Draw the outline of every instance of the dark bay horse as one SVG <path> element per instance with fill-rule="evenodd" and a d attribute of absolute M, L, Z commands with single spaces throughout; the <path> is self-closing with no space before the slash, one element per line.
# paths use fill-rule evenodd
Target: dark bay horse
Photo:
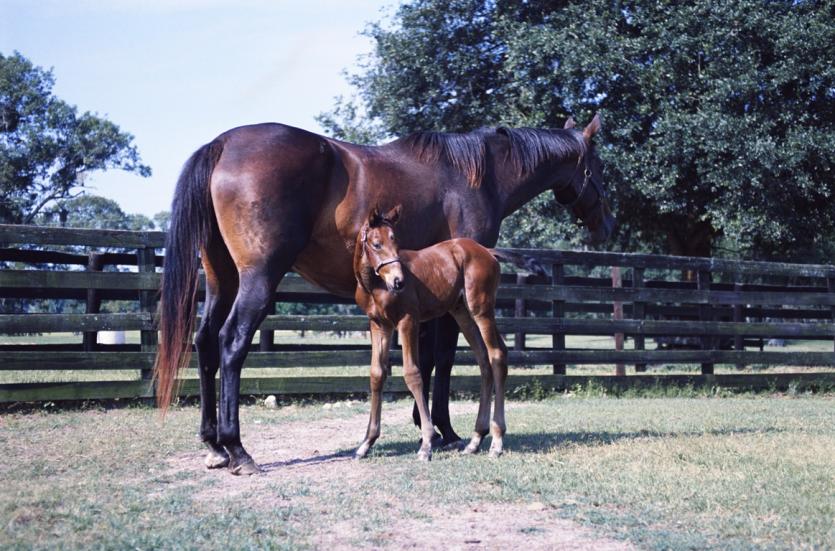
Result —
<path fill-rule="evenodd" d="M 565 129 L 491 128 L 460 134 L 422 132 L 379 146 L 359 146 L 280 124 L 261 124 L 230 129 L 199 149 L 187 160 L 177 184 L 172 208 L 160 305 L 160 342 L 155 367 L 158 402 L 164 409 L 171 400 L 177 371 L 189 361 L 197 298 L 198 271 L 201 261 L 206 275 L 205 310 L 194 341 L 198 353 L 201 396 L 200 437 L 210 450 L 205 463 L 210 467 L 228 466 L 236 475 L 257 472 L 258 467 L 241 444 L 238 419 L 241 370 L 255 332 L 273 303 L 275 288 L 287 271 L 293 270 L 331 293 L 352 298 L 356 285 L 352 265 L 355 238 L 372 205 L 402 204 L 405 212 L 398 226 L 401 246 L 416 250 L 453 237 L 468 237 L 492 247 L 498 238 L 501 220 L 541 193 L 551 188 L 557 201 L 586 223 L 594 239 L 604 239 L 611 233 L 615 221 L 605 200 L 601 165 L 591 140 L 601 124 L 596 116 L 581 132 L 569 118 Z M 426 393 L 433 362 L 437 365 L 432 417 L 447 442 L 457 439 L 448 418 L 449 378 L 458 331 L 453 320 L 426 340 L 436 351 L 423 353 L 422 374 Z M 220 396 L 216 404 L 215 377 L 220 368 Z"/>
<path fill-rule="evenodd" d="M 387 373 L 389 349 L 393 332 L 397 328 L 402 344 L 404 381 L 415 399 L 421 421 L 422 437 L 418 458 L 425 461 L 431 458 L 433 430 L 419 369 L 418 335 L 420 323 L 449 313 L 453 316 L 474 352 L 481 371 L 480 403 L 473 435 L 463 453 L 476 453 L 489 429 L 492 435 L 490 457 L 501 456 L 506 428 L 504 412 L 504 391 L 507 374 L 507 350 L 497 329 L 495 316 L 496 294 L 500 279 L 500 268 L 491 251 L 468 238 L 451 239 L 417 251 L 399 249 L 394 229 L 402 210 L 397 206 L 383 216 L 375 207 L 360 230 L 356 241 L 353 266 L 357 283 L 356 302 L 369 317 L 372 346 L 370 377 L 371 399 L 370 418 L 365 438 L 354 456 L 363 458 L 380 436 L 381 396 Z M 495 411 L 490 423 L 491 398 L 495 386 Z"/>

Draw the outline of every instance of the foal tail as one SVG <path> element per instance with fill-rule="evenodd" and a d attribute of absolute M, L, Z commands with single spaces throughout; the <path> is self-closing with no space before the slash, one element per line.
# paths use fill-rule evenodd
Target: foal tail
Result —
<path fill-rule="evenodd" d="M 506 262 L 514 264 L 517 268 L 535 275 L 547 276 L 547 273 L 542 265 L 533 257 L 498 249 L 489 249 L 492 255 L 501 262 Z"/>
<path fill-rule="evenodd" d="M 164 269 L 162 280 L 159 314 L 160 340 L 154 368 L 154 378 L 157 388 L 157 403 L 164 415 L 171 403 L 176 376 L 179 369 L 188 364 L 191 354 L 191 341 L 194 328 L 197 300 L 199 259 L 198 254 L 206 245 L 214 224 L 214 216 L 209 189 L 209 180 L 223 149 L 223 144 L 216 140 L 196 150 L 185 164 L 178 180 L 172 205 L 170 225 L 166 240 Z"/>

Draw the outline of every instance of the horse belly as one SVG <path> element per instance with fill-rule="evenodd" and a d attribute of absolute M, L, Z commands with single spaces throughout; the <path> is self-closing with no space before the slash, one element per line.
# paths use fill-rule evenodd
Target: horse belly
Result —
<path fill-rule="evenodd" d="M 307 280 L 333 294 L 347 298 L 353 298 L 356 288 L 356 281 L 353 271 L 351 255 L 340 246 L 323 246 L 317 243 L 310 243 L 297 258 L 293 266 L 293 270 Z"/>

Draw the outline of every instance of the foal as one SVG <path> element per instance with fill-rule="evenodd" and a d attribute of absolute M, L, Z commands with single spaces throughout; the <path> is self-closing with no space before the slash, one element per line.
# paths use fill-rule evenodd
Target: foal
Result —
<path fill-rule="evenodd" d="M 507 371 L 506 348 L 497 330 L 495 320 L 495 304 L 500 275 L 499 264 L 490 251 L 471 239 L 452 239 L 418 251 L 399 250 L 393 229 L 400 215 L 400 205 L 382 216 L 375 207 L 360 230 L 355 245 L 353 265 L 358 284 L 355 295 L 356 302 L 369 316 L 372 341 L 371 385 L 371 411 L 366 437 L 356 452 L 356 458 L 363 458 L 380 435 L 381 393 L 387 374 L 389 348 L 392 332 L 398 329 L 402 343 L 404 379 L 417 404 L 421 421 L 422 441 L 418 454 L 419 460 L 431 459 L 431 441 L 434 431 L 422 389 L 422 382 L 418 367 L 418 323 L 452 313 L 474 353 L 481 369 L 480 403 L 473 436 L 463 452 L 476 453 L 489 429 L 492 435 L 490 457 L 498 457 L 503 451 L 502 438 L 505 433 L 504 396 Z M 494 415 L 490 423 L 490 402 L 494 383 L 496 394 Z"/>

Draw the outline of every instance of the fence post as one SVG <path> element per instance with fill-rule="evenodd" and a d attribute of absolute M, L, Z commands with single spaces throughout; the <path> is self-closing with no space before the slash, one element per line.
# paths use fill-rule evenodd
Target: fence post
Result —
<path fill-rule="evenodd" d="M 621 271 L 619 266 L 612 266 L 611 270 L 612 288 L 621 288 L 622 284 Z M 619 321 L 623 319 L 623 301 L 613 300 L 613 320 Z M 614 332 L 615 350 L 622 351 L 624 346 L 624 333 Z M 615 364 L 615 376 L 625 376 L 625 366 L 622 362 Z"/>
<path fill-rule="evenodd" d="M 633 281 L 632 286 L 636 289 L 640 289 L 644 288 L 644 269 L 635 267 L 632 270 Z M 637 301 L 633 303 L 633 319 L 640 320 L 644 320 L 646 316 L 646 303 L 642 301 Z M 642 334 L 636 334 L 634 337 L 634 346 L 635 350 L 645 350 L 645 336 Z M 646 363 L 637 363 L 635 366 L 635 372 L 646 372 Z"/>
<path fill-rule="evenodd" d="M 272 350 L 274 345 L 274 330 L 260 329 L 259 342 L 259 351 L 264 352 L 268 352 Z M 269 313 L 276 314 L 276 303 L 272 301 L 272 311 Z"/>
<path fill-rule="evenodd" d="M 527 307 L 526 300 L 518 297 L 515 301 L 514 317 L 518 318 L 527 317 Z M 516 331 L 514 337 L 514 350 L 525 350 L 526 333 L 520 331 Z M 523 274 L 517 274 L 516 279 L 516 283 L 522 285 L 527 284 L 527 276 Z"/>
<path fill-rule="evenodd" d="M 697 274 L 697 286 L 698 290 L 709 291 L 711 286 L 711 272 L 699 270 Z M 699 319 L 702 321 L 712 321 L 711 304 L 699 304 Z M 703 375 L 714 374 L 714 363 L 705 361 L 701 363 L 701 371 Z M 710 336 L 703 335 L 701 338 L 701 349 L 707 351 L 713 348 L 712 344 L 713 340 Z"/>
<path fill-rule="evenodd" d="M 139 249 L 137 253 L 138 269 L 139 273 L 151 273 L 155 272 L 155 248 L 147 246 Z M 139 292 L 139 299 L 140 311 L 149 313 L 154 319 L 156 315 L 156 306 L 157 292 L 149 290 L 143 290 Z M 156 352 L 158 341 L 157 329 L 155 328 L 140 331 L 140 350 L 143 352 Z M 150 380 L 152 376 L 152 371 L 150 368 L 141 370 L 141 378 L 144 380 Z"/>
<path fill-rule="evenodd" d="M 740 324 L 743 320 L 743 311 L 744 307 L 741 302 L 733 304 L 733 321 Z M 744 351 L 744 336 L 739 334 L 734 336 L 734 351 Z M 744 289 L 743 283 L 736 282 L 734 285 L 734 289 L 735 293 L 741 293 Z M 736 370 L 742 370 L 746 367 L 744 363 L 736 362 Z"/>
<path fill-rule="evenodd" d="M 835 293 L 835 277 L 828 277 L 827 280 L 828 291 L 831 293 Z M 831 316 L 834 323 L 835 321 L 835 306 L 831 306 Z M 835 352 L 835 337 L 833 340 L 833 349 Z"/>
<path fill-rule="evenodd" d="M 556 351 L 565 351 L 565 331 L 558 329 L 552 333 L 552 348 Z M 561 264 L 552 264 L 552 286 L 564 285 L 564 266 Z M 565 302 L 556 300 L 552 302 L 552 316 L 554 320 L 560 320 L 564 319 L 565 313 Z M 562 375 L 566 375 L 566 365 L 563 363 L 553 363 L 553 374 Z"/>
<path fill-rule="evenodd" d="M 101 298 L 97 289 L 88 289 L 86 299 L 86 314 L 96 314 L 100 312 Z M 86 352 L 95 351 L 97 343 L 97 331 L 87 331 L 83 333 L 83 350 Z M 91 271 L 98 272 L 102 271 L 102 254 L 97 252 L 90 252 L 88 256 L 87 271 Z"/>

